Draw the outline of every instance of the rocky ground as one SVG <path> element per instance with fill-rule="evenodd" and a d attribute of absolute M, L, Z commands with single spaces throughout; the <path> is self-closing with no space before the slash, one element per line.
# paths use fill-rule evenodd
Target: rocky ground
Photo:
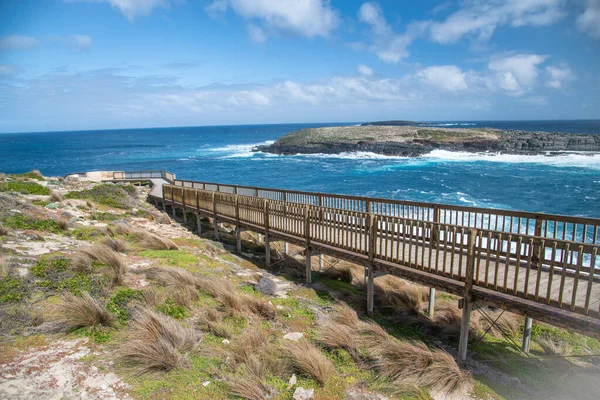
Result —
<path fill-rule="evenodd" d="M 529 155 L 568 151 L 573 152 L 600 152 L 600 135 L 583 135 L 543 132 L 508 131 L 480 128 L 475 129 L 422 127 L 412 125 L 398 126 L 372 125 L 370 126 L 348 126 L 305 129 L 287 134 L 271 145 L 259 146 L 254 150 L 278 154 L 312 154 L 316 153 L 335 154 L 346 152 L 370 152 L 393 156 L 417 157 L 435 150 L 478 152 L 498 152 L 510 154 L 525 154 Z"/>
<path fill-rule="evenodd" d="M 372 321 L 364 317 L 365 297 L 363 268 L 326 256 L 323 272 L 314 259 L 313 285 L 303 284 L 304 254 L 292 245 L 286 256 L 282 243 L 273 243 L 272 268 L 264 267 L 264 247 L 252 232 L 243 233 L 244 253 L 235 255 L 233 226 L 220 226 L 220 243 L 214 240 L 212 225 L 205 219 L 200 236 L 194 223 L 172 218 L 144 201 L 149 188 L 47 178 L 30 172 L 22 175 L 0 175 L 0 398 L 23 399 L 219 399 L 223 398 L 274 399 L 453 399 L 597 398 L 599 372 L 596 354 L 600 353 L 600 342 L 541 324 L 535 324 L 532 355 L 525 355 L 518 350 L 522 318 L 490 309 L 486 313 L 500 324 L 492 326 L 482 314 L 472 314 L 472 358 L 461 368 L 454 361 L 460 312 L 455 297 L 438 292 L 435 315 L 427 316 L 428 289 L 388 275 L 376 278 L 376 315 Z"/>

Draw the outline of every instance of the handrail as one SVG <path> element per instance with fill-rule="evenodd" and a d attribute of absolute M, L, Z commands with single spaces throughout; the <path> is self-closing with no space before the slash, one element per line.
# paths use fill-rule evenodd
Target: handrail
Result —
<path fill-rule="evenodd" d="M 113 173 L 113 179 L 118 180 L 144 179 L 161 178 L 170 183 L 174 183 L 176 180 L 176 175 L 170 172 L 163 170 L 143 170 L 141 171 L 118 171 Z"/>
<path fill-rule="evenodd" d="M 513 298 L 522 298 L 553 308 L 557 308 L 600 319 L 600 310 L 596 304 L 600 299 L 600 285 L 597 268 L 600 263 L 600 245 L 527 234 L 476 228 L 453 224 L 442 221 L 431 221 L 309 204 L 175 185 L 163 185 L 163 201 L 233 223 L 262 229 L 265 233 L 286 235 L 303 241 L 308 246 L 327 246 L 346 251 L 375 263 L 386 262 L 443 277 L 455 281 L 509 295 Z"/>
<path fill-rule="evenodd" d="M 197 188 L 225 193 L 234 193 L 257 197 L 315 205 L 328 205 L 337 208 L 355 211 L 370 211 L 375 214 L 411 217 L 430 222 L 445 222 L 461 226 L 515 233 L 523 233 L 550 238 L 595 244 L 600 243 L 600 218 L 582 217 L 499 209 L 464 206 L 359 196 L 258 187 L 186 180 L 177 180 L 173 183 L 178 186 Z"/>

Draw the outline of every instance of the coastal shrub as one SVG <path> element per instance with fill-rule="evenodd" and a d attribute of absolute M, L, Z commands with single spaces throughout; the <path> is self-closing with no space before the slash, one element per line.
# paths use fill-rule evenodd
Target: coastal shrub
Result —
<path fill-rule="evenodd" d="M 114 323 L 114 318 L 112 314 L 108 312 L 105 305 L 98 300 L 94 298 L 87 292 L 84 292 L 79 296 L 68 293 L 61 296 L 61 300 L 57 307 L 59 318 L 58 322 L 62 326 L 64 330 L 69 331 L 79 328 L 102 326 L 110 326 Z"/>
<path fill-rule="evenodd" d="M 0 278 L 0 304 L 9 303 L 19 302 L 28 296 L 29 292 L 29 288 L 27 284 L 23 278 L 16 276 L 8 275 Z"/>
<path fill-rule="evenodd" d="M 65 226 L 64 221 L 49 219 L 41 219 L 23 214 L 14 214 L 3 219 L 2 223 L 7 227 L 18 230 L 32 230 L 45 231 L 59 234 L 66 229 Z"/>
<path fill-rule="evenodd" d="M 19 174 L 14 174 L 10 175 L 11 178 L 16 179 L 27 179 L 40 180 L 40 181 L 45 179 L 39 170 L 33 170 L 28 172 Z"/>
<path fill-rule="evenodd" d="M 91 276 L 85 273 L 79 273 L 71 267 L 71 260 L 63 256 L 47 256 L 39 259 L 37 263 L 31 269 L 32 274 L 37 280 L 35 285 L 45 291 L 66 291 L 76 295 L 80 295 L 84 292 L 90 292 L 95 290 L 98 285 L 94 285 Z"/>
<path fill-rule="evenodd" d="M 50 190 L 43 186 L 37 183 L 33 182 L 26 182 L 13 181 L 0 184 L 0 191 L 17 192 L 22 194 L 35 195 L 50 195 Z"/>
<path fill-rule="evenodd" d="M 157 310 L 167 315 L 176 319 L 182 319 L 186 318 L 187 314 L 187 308 L 184 306 L 176 304 L 171 298 L 167 298 L 162 305 L 158 306 Z"/>
<path fill-rule="evenodd" d="M 103 230 L 97 228 L 86 226 L 79 226 L 68 232 L 68 236 L 78 240 L 89 241 L 96 241 L 106 236 Z"/>
<path fill-rule="evenodd" d="M 129 331 L 127 339 L 123 341 L 117 352 L 118 361 L 134 369 L 139 373 L 165 372 L 188 364 L 187 354 L 197 348 L 201 342 L 202 338 L 201 334 L 193 329 L 184 327 L 175 320 L 165 315 L 154 312 L 148 309 L 140 309 L 135 312 L 129 324 Z"/>
<path fill-rule="evenodd" d="M 100 184 L 91 189 L 79 191 L 68 192 L 65 197 L 68 199 L 82 199 L 87 200 L 110 207 L 122 209 L 128 209 L 134 206 L 134 200 L 131 195 L 131 190 L 127 189 L 127 186 L 120 186 L 109 184 Z"/>
<path fill-rule="evenodd" d="M 136 290 L 129 288 L 118 288 L 113 294 L 107 304 L 107 310 L 113 314 L 123 325 L 131 316 L 131 312 L 134 306 L 134 301 L 142 299 L 142 294 L 140 290 Z"/>

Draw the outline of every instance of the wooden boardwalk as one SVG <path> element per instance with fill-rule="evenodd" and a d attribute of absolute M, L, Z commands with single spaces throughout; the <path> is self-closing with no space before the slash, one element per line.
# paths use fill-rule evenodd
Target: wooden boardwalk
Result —
<path fill-rule="evenodd" d="M 139 173 L 122 173 L 113 180 L 151 180 L 154 185 L 149 198 L 165 206 L 182 209 L 185 215 L 191 213 L 234 225 L 238 230 L 247 229 L 265 234 L 267 247 L 271 240 L 280 240 L 305 246 L 308 254 L 327 254 L 363 264 L 369 276 L 368 295 L 372 310 L 372 276 L 374 271 L 381 271 L 462 296 L 464 306 L 463 319 L 470 317 L 470 303 L 483 302 L 592 336 L 600 339 L 600 252 L 600 220 L 596 219 L 444 205 L 240 186 L 177 180 L 163 171 L 161 176 L 143 176 Z M 307 260 L 307 281 L 310 281 L 310 256 Z"/>

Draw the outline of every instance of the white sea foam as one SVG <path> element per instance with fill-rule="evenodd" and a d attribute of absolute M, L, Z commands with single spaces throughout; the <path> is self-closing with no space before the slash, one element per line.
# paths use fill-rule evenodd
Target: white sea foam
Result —
<path fill-rule="evenodd" d="M 558 167 L 571 167 L 597 169 L 600 170 L 600 154 L 596 153 L 562 153 L 558 155 L 518 155 L 491 153 L 482 153 L 454 152 L 442 150 L 435 150 L 421 157 L 433 161 L 440 160 L 454 162 L 473 162 L 480 161 L 506 163 L 522 163 L 541 164 Z"/>
<path fill-rule="evenodd" d="M 373 159 L 392 160 L 397 159 L 399 160 L 404 159 L 408 159 L 408 157 L 394 156 L 389 156 L 375 153 L 371 152 L 343 152 L 338 154 L 325 154 L 321 153 L 311 154 L 296 154 L 295 157 L 321 158 L 342 159 Z"/>
<path fill-rule="evenodd" d="M 262 142 L 251 144 L 229 145 L 223 147 L 207 149 L 212 152 L 224 153 L 222 158 L 238 158 L 251 157 L 258 153 L 251 150 L 258 146 L 266 145 L 270 145 L 275 142 L 270 140 Z"/>

